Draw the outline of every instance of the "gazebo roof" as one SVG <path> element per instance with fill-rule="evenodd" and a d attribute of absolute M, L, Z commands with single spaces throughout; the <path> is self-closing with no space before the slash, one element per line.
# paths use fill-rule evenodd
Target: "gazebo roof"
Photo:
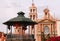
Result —
<path fill-rule="evenodd" d="M 36 24 L 36 22 L 34 22 L 30 19 L 25 17 L 24 15 L 25 13 L 21 11 L 17 13 L 18 15 L 18 16 L 7 21 L 2 24 L 8 25 L 12 25 L 16 22 L 20 23 L 21 24 L 28 24 L 26 25 Z"/>

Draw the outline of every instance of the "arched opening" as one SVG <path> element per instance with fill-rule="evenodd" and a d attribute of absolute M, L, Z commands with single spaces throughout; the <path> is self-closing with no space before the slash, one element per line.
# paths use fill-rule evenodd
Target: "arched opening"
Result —
<path fill-rule="evenodd" d="M 35 9 L 33 9 L 33 12 L 35 12 Z"/>
<path fill-rule="evenodd" d="M 35 19 L 35 15 L 33 15 L 33 21 Z"/>
<path fill-rule="evenodd" d="M 32 19 L 32 15 L 30 15 L 30 19 Z"/>
<path fill-rule="evenodd" d="M 50 27 L 46 26 L 44 28 L 44 34 L 49 34 L 49 28 Z"/>
<path fill-rule="evenodd" d="M 32 9 L 30 9 L 30 12 L 32 12 Z"/>

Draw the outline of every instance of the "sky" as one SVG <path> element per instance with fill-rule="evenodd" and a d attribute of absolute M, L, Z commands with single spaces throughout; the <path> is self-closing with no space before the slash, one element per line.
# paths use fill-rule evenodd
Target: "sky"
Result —
<path fill-rule="evenodd" d="M 0 31 L 1 31 L 5 33 L 6 33 L 6 28 L 7 26 L 3 24 L 3 23 L 12 18 L 17 16 L 17 12 L 21 11 L 25 12 L 25 16 L 27 17 L 29 16 L 29 8 L 31 6 L 32 2 L 32 0 L 0 0 Z M 35 5 L 37 8 L 38 19 L 40 19 L 42 17 L 43 13 L 43 9 L 48 8 L 49 8 L 51 14 L 54 18 L 59 19 L 60 19 L 60 0 L 34 0 Z M 28 16 L 27 16 L 27 15 L 28 15 Z"/>

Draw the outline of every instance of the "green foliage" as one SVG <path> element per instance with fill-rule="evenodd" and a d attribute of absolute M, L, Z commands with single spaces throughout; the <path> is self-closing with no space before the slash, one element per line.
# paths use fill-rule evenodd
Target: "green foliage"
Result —
<path fill-rule="evenodd" d="M 41 34 L 41 41 L 45 41 L 50 38 L 50 34 L 46 34 L 48 35 L 46 37 L 43 31 Z"/>
<path fill-rule="evenodd" d="M 46 37 L 46 39 L 49 39 L 50 38 L 50 34 L 49 33 Z"/>
<path fill-rule="evenodd" d="M 42 41 L 46 41 L 45 35 L 43 31 L 41 34 L 41 39 Z"/>

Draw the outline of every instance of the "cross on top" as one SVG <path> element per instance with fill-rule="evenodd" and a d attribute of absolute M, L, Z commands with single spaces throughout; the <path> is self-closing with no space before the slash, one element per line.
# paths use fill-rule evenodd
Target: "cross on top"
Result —
<path fill-rule="evenodd" d="M 34 3 L 34 0 L 32 0 L 32 3 Z"/>

